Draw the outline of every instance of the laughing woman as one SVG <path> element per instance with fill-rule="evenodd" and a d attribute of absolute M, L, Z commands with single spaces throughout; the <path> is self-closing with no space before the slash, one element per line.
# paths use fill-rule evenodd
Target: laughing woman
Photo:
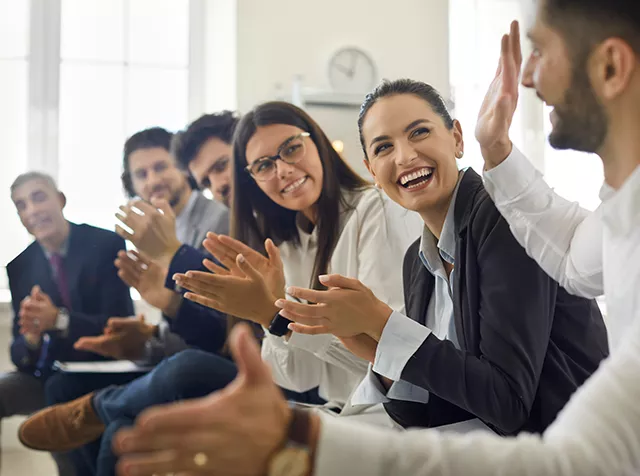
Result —
<path fill-rule="evenodd" d="M 366 165 L 387 195 L 402 207 L 419 213 L 425 225 L 422 237 L 407 250 L 403 270 L 406 316 L 377 300 L 375 292 L 356 279 L 333 275 L 319 279 L 330 291 L 290 289 L 289 294 L 316 304 L 279 300 L 282 315 L 297 322 L 290 327 L 300 333 L 318 334 L 327 332 L 343 338 L 365 334 L 374 342 L 368 350 L 353 349 L 372 363 L 368 376 L 354 397 L 354 403 L 384 402 L 388 414 L 402 426 L 435 427 L 454 424 L 459 431 L 488 427 L 501 434 L 514 434 L 520 431 L 542 432 L 554 419 L 576 389 L 594 372 L 608 352 L 605 325 L 595 302 L 569 295 L 527 256 L 510 231 L 484 189 L 481 178 L 471 169 L 459 171 L 455 160 L 462 157 L 464 148 L 461 125 L 451 117 L 440 95 L 431 86 L 410 79 L 384 83 L 365 99 L 358 122 Z M 398 396 L 401 388 L 410 398 Z"/>

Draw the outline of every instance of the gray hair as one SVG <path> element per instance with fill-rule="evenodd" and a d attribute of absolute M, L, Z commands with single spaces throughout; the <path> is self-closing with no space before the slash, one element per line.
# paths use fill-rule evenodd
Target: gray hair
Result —
<path fill-rule="evenodd" d="M 31 171 L 32 172 L 27 172 L 20 175 L 14 180 L 10 187 L 11 196 L 13 196 L 15 190 L 23 185 L 28 182 L 35 180 L 40 180 L 44 182 L 55 191 L 58 192 L 59 191 L 56 183 L 52 176 L 43 172 Z"/>

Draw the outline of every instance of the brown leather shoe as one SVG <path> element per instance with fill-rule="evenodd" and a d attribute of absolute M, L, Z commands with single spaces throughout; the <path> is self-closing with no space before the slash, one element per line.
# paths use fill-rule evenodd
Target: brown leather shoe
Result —
<path fill-rule="evenodd" d="M 92 400 L 94 392 L 67 403 L 55 405 L 44 409 L 34 414 L 22 423 L 18 431 L 18 436 L 21 443 L 28 448 L 36 450 L 55 452 L 66 452 L 80 447 L 97 439 L 104 432 L 105 426 L 93 409 Z"/>

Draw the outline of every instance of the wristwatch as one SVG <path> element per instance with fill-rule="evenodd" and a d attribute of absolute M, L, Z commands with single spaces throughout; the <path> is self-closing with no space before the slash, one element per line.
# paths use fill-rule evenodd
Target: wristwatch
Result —
<path fill-rule="evenodd" d="M 69 326 L 69 322 L 70 318 L 67 309 L 60 307 L 58 311 L 57 318 L 55 324 L 55 329 L 58 330 L 63 331 L 67 330 Z"/>
<path fill-rule="evenodd" d="M 292 321 L 280 315 L 280 313 L 277 313 L 268 328 L 269 333 L 275 336 L 281 337 L 285 335 L 289 332 L 288 326 Z"/>
<path fill-rule="evenodd" d="M 309 440 L 311 413 L 307 410 L 298 407 L 293 403 L 291 404 L 292 416 L 288 431 L 288 437 L 286 446 L 277 453 L 270 461 L 267 476 L 305 476 L 309 475 L 311 468 L 311 461 L 309 444 Z"/>

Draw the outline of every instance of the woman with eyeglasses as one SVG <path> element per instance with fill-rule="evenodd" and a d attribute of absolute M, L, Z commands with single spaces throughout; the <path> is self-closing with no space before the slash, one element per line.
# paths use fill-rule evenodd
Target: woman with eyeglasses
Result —
<path fill-rule="evenodd" d="M 257 107 L 243 117 L 237 127 L 233 146 L 232 237 L 209 234 L 203 245 L 219 262 L 204 259 L 204 268 L 175 276 L 177 284 L 187 291 L 186 298 L 264 327 L 263 358 L 271 366 L 275 383 L 288 390 L 302 392 L 318 387 L 320 396 L 327 401 L 323 411 L 382 426 L 397 427 L 379 404 L 351 406 L 349 397 L 366 375 L 368 362 L 345 348 L 370 349 L 370 337 L 361 334 L 343 340 L 330 335 L 309 336 L 292 333 L 288 328 L 289 321 L 280 316 L 274 301 L 285 296 L 287 286 L 307 286 L 323 290 L 317 276 L 332 272 L 354 277 L 372 288 L 385 305 L 403 311 L 403 296 L 401 275 L 402 257 L 422 229 L 419 216 L 399 207 L 350 168 L 337 153 L 320 127 L 301 109 L 285 102 L 270 102 Z M 89 396 L 47 409 L 31 417 L 21 427 L 21 440 L 34 449 L 49 451 L 69 451 L 103 437 L 95 471 L 98 476 L 114 475 L 116 460 L 111 449 L 111 438 L 118 429 L 131 425 L 139 413 L 152 405 L 205 396 L 223 388 L 236 376 L 233 363 L 219 356 L 196 350 L 187 350 L 165 360 L 149 373 L 126 386 L 109 390 L 98 399 Z M 196 255 L 194 263 L 202 263 L 204 256 Z"/>
<path fill-rule="evenodd" d="M 285 102 L 271 102 L 259 106 L 244 116 L 237 128 L 233 150 L 232 238 L 212 235 L 204 244 L 226 269 L 207 261 L 210 273 L 196 271 L 177 276 L 176 283 L 190 291 L 185 297 L 235 316 L 258 323 L 265 329 L 262 351 L 264 360 L 271 364 L 275 382 L 284 388 L 302 392 L 318 386 L 320 395 L 343 415 L 364 414 L 363 419 L 393 426 L 380 406 L 352 406 L 348 404 L 350 395 L 366 374 L 368 362 L 347 350 L 341 340 L 333 336 L 308 336 L 292 333 L 288 328 L 289 321 L 279 315 L 275 300 L 285 297 L 286 286 L 309 286 L 316 289 L 324 289 L 317 277 L 330 272 L 339 272 L 367 283 L 393 309 L 403 309 L 401 259 L 409 245 L 419 234 L 421 226 L 418 216 L 398 206 L 357 174 L 343 161 L 319 126 L 302 110 Z M 362 335 L 348 338 L 348 346 L 367 348 L 370 337 Z"/>

